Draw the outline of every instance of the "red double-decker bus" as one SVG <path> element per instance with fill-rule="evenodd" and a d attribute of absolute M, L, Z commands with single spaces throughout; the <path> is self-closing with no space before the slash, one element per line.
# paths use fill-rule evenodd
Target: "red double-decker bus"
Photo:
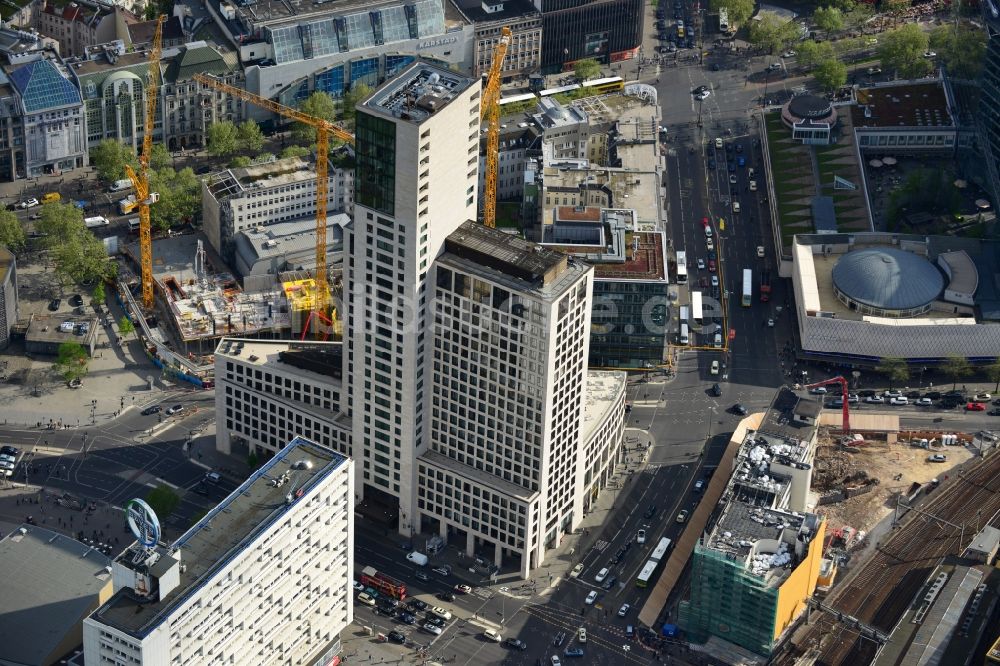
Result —
<path fill-rule="evenodd" d="M 406 587 L 404 583 L 385 574 L 379 572 L 372 567 L 365 567 L 362 571 L 360 578 L 361 584 L 393 598 L 401 600 L 405 598 L 406 594 Z"/>

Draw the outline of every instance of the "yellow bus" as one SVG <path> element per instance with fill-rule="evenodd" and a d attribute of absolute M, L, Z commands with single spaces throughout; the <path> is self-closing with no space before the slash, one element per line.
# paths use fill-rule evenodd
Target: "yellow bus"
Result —
<path fill-rule="evenodd" d="M 586 89 L 589 88 L 600 94 L 607 94 L 617 92 L 621 92 L 624 88 L 624 81 L 622 77 L 611 77 L 595 79 L 583 82 L 582 87 Z"/>

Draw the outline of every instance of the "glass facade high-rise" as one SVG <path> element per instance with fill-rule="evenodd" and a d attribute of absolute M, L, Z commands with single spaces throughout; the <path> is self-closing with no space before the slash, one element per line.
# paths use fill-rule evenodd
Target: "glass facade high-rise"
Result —
<path fill-rule="evenodd" d="M 395 209 L 395 179 L 396 158 L 395 140 L 396 136 L 395 123 L 366 113 L 358 113 L 356 117 L 356 202 L 369 208 L 393 216 Z"/>
<path fill-rule="evenodd" d="M 1000 12 L 997 5 L 997 0 L 986 0 L 982 5 L 988 40 L 982 73 L 978 120 L 981 138 L 980 145 L 985 157 L 986 177 L 995 202 L 1000 200 Z"/>
<path fill-rule="evenodd" d="M 642 42 L 644 10 L 644 0 L 535 0 L 535 5 L 542 11 L 542 66 L 546 72 L 558 72 L 575 61 L 586 58 L 593 58 L 606 63 L 633 58 Z"/>

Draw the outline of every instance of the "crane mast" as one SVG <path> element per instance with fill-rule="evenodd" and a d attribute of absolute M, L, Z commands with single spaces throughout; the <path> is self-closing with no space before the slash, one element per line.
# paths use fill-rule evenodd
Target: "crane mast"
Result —
<path fill-rule="evenodd" d="M 328 190 L 328 156 L 330 135 L 334 136 L 346 142 L 354 143 L 354 135 L 333 123 L 304 113 L 300 111 L 199 73 L 194 75 L 195 80 L 211 88 L 238 98 L 279 115 L 315 128 L 317 135 L 316 184 L 316 295 L 313 305 L 313 312 L 324 315 L 328 309 L 329 292 L 327 274 L 327 212 Z"/>
<path fill-rule="evenodd" d="M 512 30 L 504 25 L 501 29 L 501 36 L 494 49 L 491 66 L 482 95 L 481 120 L 485 120 L 488 124 L 486 154 L 486 170 L 484 182 L 483 224 L 491 228 L 495 227 L 500 117 L 499 101 L 500 95 L 500 80 L 503 63 L 512 38 Z"/>

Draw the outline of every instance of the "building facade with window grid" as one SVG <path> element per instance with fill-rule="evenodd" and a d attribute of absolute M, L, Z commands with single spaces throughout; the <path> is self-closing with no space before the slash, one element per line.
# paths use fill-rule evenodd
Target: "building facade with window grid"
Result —
<path fill-rule="evenodd" d="M 382 505 L 390 515 L 398 514 L 400 530 L 409 535 L 414 525 L 415 459 L 429 444 L 430 357 L 431 351 L 427 304 L 433 292 L 429 277 L 433 260 L 441 253 L 447 236 L 466 220 L 476 219 L 481 82 L 426 63 L 416 63 L 357 105 L 356 122 L 356 159 L 354 221 L 345 231 L 345 383 L 349 388 L 345 411 L 352 416 L 355 459 L 358 463 L 358 490 L 367 502 Z"/>
<path fill-rule="evenodd" d="M 543 27 L 542 67 L 547 74 L 572 69 L 573 62 L 586 58 L 593 58 L 605 64 L 635 58 L 642 43 L 645 3 L 641 0 L 533 0 L 542 13 Z"/>

